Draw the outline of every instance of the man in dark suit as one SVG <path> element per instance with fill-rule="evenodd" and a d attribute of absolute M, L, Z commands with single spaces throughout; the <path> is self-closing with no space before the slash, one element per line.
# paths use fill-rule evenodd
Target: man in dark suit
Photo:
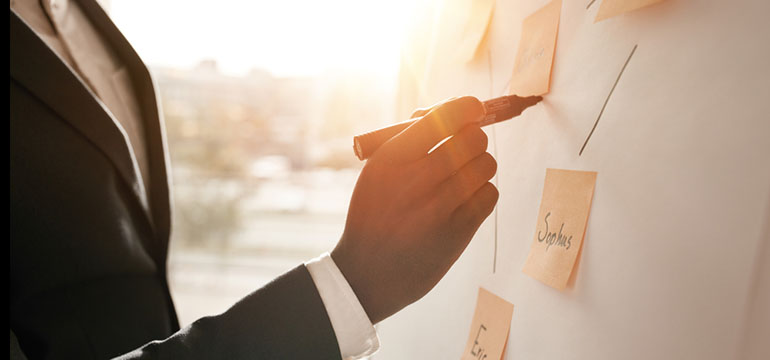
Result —
<path fill-rule="evenodd" d="M 379 149 L 363 168 L 352 198 L 345 230 L 335 250 L 320 262 L 300 265 L 239 301 L 223 314 L 203 318 L 180 330 L 167 283 L 166 262 L 171 224 L 169 165 L 163 123 L 152 80 L 146 67 L 95 0 L 11 0 L 10 21 L 10 284 L 9 307 L 12 358 L 229 358 L 337 358 L 371 353 L 377 345 L 351 352 L 357 339 L 344 313 L 358 310 L 369 327 L 422 297 L 437 283 L 462 252 L 481 223 L 492 210 L 499 194 L 489 181 L 497 169 L 493 158 L 486 152 L 487 138 L 475 123 L 484 113 L 477 99 L 468 97 L 451 100 L 420 113 L 420 120 Z M 429 154 L 429 150 L 449 135 L 454 136 Z"/>

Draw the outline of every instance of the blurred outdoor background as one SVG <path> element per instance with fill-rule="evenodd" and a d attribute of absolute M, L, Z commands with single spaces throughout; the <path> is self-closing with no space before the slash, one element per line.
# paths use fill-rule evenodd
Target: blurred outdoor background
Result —
<path fill-rule="evenodd" d="M 282 273 L 326 251 L 330 251 L 342 233 L 350 195 L 362 165 L 352 152 L 352 136 L 396 121 L 395 109 L 400 43 L 413 6 L 409 1 L 279 1 L 111 0 L 103 3 L 115 22 L 153 72 L 162 102 L 173 174 L 174 223 L 169 260 L 169 280 L 182 327 L 202 316 L 220 313 L 242 297 Z"/>

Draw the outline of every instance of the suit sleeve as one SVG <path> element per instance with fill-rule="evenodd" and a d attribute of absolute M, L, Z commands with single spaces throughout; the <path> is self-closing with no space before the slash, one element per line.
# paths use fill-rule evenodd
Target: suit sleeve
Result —
<path fill-rule="evenodd" d="M 321 299 L 310 275 L 304 265 L 300 265 L 242 299 L 222 314 L 202 318 L 164 340 L 150 342 L 135 350 L 117 358 L 122 360 L 139 359 L 340 359 L 341 357 L 335 334 Z"/>

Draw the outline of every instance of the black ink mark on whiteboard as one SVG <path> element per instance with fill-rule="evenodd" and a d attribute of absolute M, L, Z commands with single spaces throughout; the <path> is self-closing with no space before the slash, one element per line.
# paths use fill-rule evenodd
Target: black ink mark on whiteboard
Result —
<path fill-rule="evenodd" d="M 493 268 L 493 274 L 497 273 L 496 272 L 496 264 L 498 248 L 498 209 L 499 203 L 495 205 L 494 214 L 494 245 Z M 493 142 L 493 147 L 494 153 L 497 158 L 498 155 L 498 150 L 497 145 L 496 132 L 495 127 L 492 128 Z M 495 187 L 499 189 L 499 183 L 498 179 L 499 175 L 497 173 L 495 176 Z"/>
<path fill-rule="evenodd" d="M 590 7 L 596 0 L 591 0 L 586 7 L 586 9 L 587 11 Z"/>
<path fill-rule="evenodd" d="M 497 273 L 496 272 L 497 246 L 498 248 L 498 206 L 496 203 L 494 210 L 494 241 L 493 264 L 493 274 Z M 490 97 L 494 97 L 494 91 L 492 59 L 492 54 L 491 49 L 488 49 L 488 67 L 489 73 Z M 493 152 L 495 157 L 499 156 L 498 155 L 496 133 L 496 127 L 492 127 L 493 147 Z M 496 173 L 495 178 L 495 186 L 498 187 L 498 176 Z"/>
<path fill-rule="evenodd" d="M 589 140 L 594 132 L 603 113 L 611 96 L 615 89 L 622 75 L 635 51 L 637 48 L 638 44 L 633 47 L 633 48 L 627 59 L 624 64 L 604 103 L 596 120 L 592 128 L 579 152 L 579 156 L 581 156 Z"/>

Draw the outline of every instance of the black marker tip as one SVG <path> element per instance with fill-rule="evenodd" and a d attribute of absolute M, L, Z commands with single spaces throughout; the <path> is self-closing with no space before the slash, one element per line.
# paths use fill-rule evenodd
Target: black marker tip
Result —
<path fill-rule="evenodd" d="M 543 100 L 543 97 L 541 96 L 528 96 L 528 97 L 521 98 L 527 103 L 529 103 L 533 105 Z"/>

